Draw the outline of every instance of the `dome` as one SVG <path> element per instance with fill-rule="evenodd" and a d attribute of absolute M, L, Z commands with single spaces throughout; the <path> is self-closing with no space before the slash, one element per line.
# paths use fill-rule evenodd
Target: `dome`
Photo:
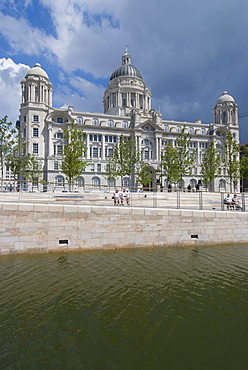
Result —
<path fill-rule="evenodd" d="M 110 80 L 115 79 L 113 78 L 124 76 L 128 76 L 137 77 L 143 80 L 142 76 L 138 69 L 132 65 L 130 64 L 124 64 L 126 65 L 122 65 L 115 69 L 114 71 L 111 75 Z"/>
<path fill-rule="evenodd" d="M 32 68 L 27 72 L 26 76 L 29 76 L 34 75 L 44 77 L 48 79 L 49 79 L 49 78 L 46 72 L 42 69 L 40 64 L 38 63 L 36 63 L 33 68 Z"/>
<path fill-rule="evenodd" d="M 115 78 L 125 76 L 136 77 L 142 80 L 143 80 L 142 76 L 138 69 L 131 64 L 131 60 L 130 56 L 126 50 L 125 54 L 122 57 L 122 65 L 116 68 L 111 75 L 110 80 L 114 79 Z"/>
<path fill-rule="evenodd" d="M 220 104 L 226 102 L 235 102 L 234 99 L 231 95 L 229 95 L 227 91 L 225 91 L 221 94 L 223 95 L 217 100 L 217 104 Z"/>

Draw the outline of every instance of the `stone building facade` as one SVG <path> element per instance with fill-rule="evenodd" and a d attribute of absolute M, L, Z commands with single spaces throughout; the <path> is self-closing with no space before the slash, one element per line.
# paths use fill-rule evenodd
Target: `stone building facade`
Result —
<path fill-rule="evenodd" d="M 28 139 L 28 152 L 33 153 L 42 164 L 44 181 L 52 184 L 54 189 L 66 189 L 66 179 L 60 168 L 63 158 L 63 132 L 65 125 L 75 119 L 82 128 L 86 135 L 87 157 L 89 164 L 82 175 L 78 177 L 75 188 L 77 190 L 108 185 L 108 181 L 104 175 L 108 161 L 121 134 L 128 136 L 131 129 L 135 136 L 137 146 L 148 164 L 153 177 L 150 187 L 156 189 L 159 182 L 162 187 L 167 187 L 167 180 L 164 176 L 161 183 L 158 171 L 164 146 L 170 139 L 174 144 L 178 134 L 185 126 L 185 131 L 190 133 L 192 151 L 197 149 L 197 155 L 195 167 L 190 176 L 183 178 L 183 186 L 194 185 L 201 179 L 200 172 L 201 164 L 205 151 L 210 143 L 214 141 L 219 150 L 219 154 L 223 157 L 226 134 L 229 130 L 239 143 L 238 107 L 233 97 L 226 92 L 218 99 L 214 108 L 214 123 L 202 124 L 201 119 L 194 122 L 182 122 L 163 119 L 160 112 L 152 109 L 152 94 L 143 79 L 138 69 L 132 65 L 130 56 L 126 50 L 122 58 L 122 64 L 113 71 L 103 98 L 104 113 L 92 113 L 75 111 L 73 107 L 63 108 L 54 108 L 52 104 L 52 97 L 53 87 L 46 72 L 37 64 L 31 68 L 21 82 L 22 90 L 22 100 L 20 108 L 20 128 L 23 138 Z M 228 190 L 225 168 L 223 166 L 221 174 L 215 181 L 212 190 Z M 114 185 L 119 186 L 138 185 L 134 183 L 129 185 L 129 178 L 124 178 L 122 185 L 118 179 Z"/>

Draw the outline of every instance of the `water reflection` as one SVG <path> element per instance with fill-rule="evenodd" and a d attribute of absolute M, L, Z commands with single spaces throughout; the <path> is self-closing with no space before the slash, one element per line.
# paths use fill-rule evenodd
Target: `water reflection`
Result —
<path fill-rule="evenodd" d="M 1 303 L 2 321 L 0 341 L 1 349 L 1 363 L 3 369 L 159 369 L 245 369 L 247 360 L 247 311 L 248 291 L 247 286 L 248 258 L 248 246 L 225 246 L 219 247 L 177 248 L 76 253 L 70 254 L 2 257 L 1 261 L 0 284 L 2 295 Z"/>

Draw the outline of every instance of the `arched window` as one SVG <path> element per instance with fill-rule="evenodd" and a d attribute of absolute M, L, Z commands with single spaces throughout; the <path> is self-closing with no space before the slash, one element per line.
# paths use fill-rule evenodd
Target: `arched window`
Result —
<path fill-rule="evenodd" d="M 189 132 L 190 134 L 194 134 L 194 129 L 191 125 L 191 127 L 189 127 Z"/>
<path fill-rule="evenodd" d="M 125 187 L 129 187 L 129 178 L 125 178 L 127 177 L 123 178 L 122 182 L 122 186 Z"/>
<path fill-rule="evenodd" d="M 125 130 L 126 129 L 128 128 L 128 122 L 127 121 L 123 121 L 122 126 Z"/>
<path fill-rule="evenodd" d="M 110 119 L 108 121 L 108 126 L 110 127 L 114 127 L 114 121 Z"/>
<path fill-rule="evenodd" d="M 164 131 L 167 132 L 169 131 L 169 126 L 168 125 L 164 125 Z"/>
<path fill-rule="evenodd" d="M 99 124 L 99 120 L 97 118 L 93 118 L 92 122 L 94 126 L 98 126 Z"/>
<path fill-rule="evenodd" d="M 84 187 L 84 178 L 82 177 L 77 177 L 76 179 L 76 183 L 77 187 Z"/>
<path fill-rule="evenodd" d="M 201 132 L 204 136 L 206 134 L 206 130 L 207 129 L 203 128 L 202 127 Z"/>
<path fill-rule="evenodd" d="M 79 116 L 78 118 L 77 116 L 77 123 L 80 125 L 84 124 L 83 123 L 83 118 Z"/>
<path fill-rule="evenodd" d="M 109 178 L 108 181 L 108 185 L 111 186 L 115 187 L 116 185 L 116 180 L 113 178 Z"/>
<path fill-rule="evenodd" d="M 190 182 L 190 186 L 193 187 L 191 188 L 196 187 L 197 183 L 198 182 L 194 179 L 191 179 Z"/>
<path fill-rule="evenodd" d="M 60 175 L 59 175 L 55 177 L 55 186 L 59 187 L 63 187 L 64 185 L 64 177 Z"/>
<path fill-rule="evenodd" d="M 177 126 L 177 133 L 181 133 L 182 131 L 182 130 L 181 126 Z"/>
<path fill-rule="evenodd" d="M 96 176 L 92 178 L 92 186 L 99 187 L 100 185 L 100 181 L 99 177 L 96 177 Z"/>

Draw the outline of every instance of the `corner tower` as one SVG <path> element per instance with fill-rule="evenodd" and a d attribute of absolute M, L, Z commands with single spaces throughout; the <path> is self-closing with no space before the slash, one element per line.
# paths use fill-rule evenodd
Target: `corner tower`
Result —
<path fill-rule="evenodd" d="M 114 70 L 112 74 L 103 98 L 104 108 L 104 113 L 112 115 L 126 116 L 130 114 L 131 110 L 136 109 L 146 113 L 151 109 L 151 91 L 144 82 L 141 74 L 138 69 L 131 64 L 131 58 L 126 48 L 126 50 L 122 58 L 122 64 Z"/>
<path fill-rule="evenodd" d="M 224 91 L 217 101 L 217 102 L 213 111 L 214 115 L 214 123 L 216 124 L 231 125 L 235 125 L 234 126 L 238 125 L 238 106 L 235 102 L 234 98 L 230 95 L 229 95 L 227 91 Z"/>

